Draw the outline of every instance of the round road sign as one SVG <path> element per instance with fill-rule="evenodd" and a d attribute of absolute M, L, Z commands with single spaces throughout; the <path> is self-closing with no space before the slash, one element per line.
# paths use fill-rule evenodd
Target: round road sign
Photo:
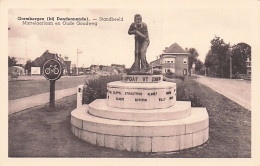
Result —
<path fill-rule="evenodd" d="M 63 68 L 61 62 L 56 59 L 51 59 L 49 60 L 48 60 L 44 63 L 43 68 L 43 73 L 44 77 L 48 80 L 55 81 L 53 80 L 57 80 L 62 76 L 63 70 Z"/>

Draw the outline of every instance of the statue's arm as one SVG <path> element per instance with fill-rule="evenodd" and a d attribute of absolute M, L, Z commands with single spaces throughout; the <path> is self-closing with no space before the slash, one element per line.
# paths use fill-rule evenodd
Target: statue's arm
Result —
<path fill-rule="evenodd" d="M 145 34 L 144 36 L 141 32 L 137 31 L 136 31 L 135 35 L 136 33 L 136 35 L 141 37 L 141 38 L 145 39 Z"/>
<path fill-rule="evenodd" d="M 136 30 L 134 28 L 134 23 L 132 23 L 128 31 L 128 34 L 131 35 L 136 34 Z"/>
<path fill-rule="evenodd" d="M 136 31 L 136 35 L 141 37 L 141 38 L 145 39 L 147 34 L 148 34 L 147 26 L 144 22 L 143 24 L 144 28 L 144 34 L 140 33 L 142 32 Z"/>
<path fill-rule="evenodd" d="M 136 30 L 132 30 L 132 32 L 129 28 L 128 34 L 131 35 L 136 34 Z"/>

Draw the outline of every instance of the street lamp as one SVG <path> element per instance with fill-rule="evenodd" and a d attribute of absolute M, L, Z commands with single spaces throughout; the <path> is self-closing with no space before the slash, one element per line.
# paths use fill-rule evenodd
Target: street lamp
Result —
<path fill-rule="evenodd" d="M 77 48 L 77 75 L 79 75 L 79 71 L 78 60 L 78 54 L 82 53 L 82 51 L 79 51 Z"/>

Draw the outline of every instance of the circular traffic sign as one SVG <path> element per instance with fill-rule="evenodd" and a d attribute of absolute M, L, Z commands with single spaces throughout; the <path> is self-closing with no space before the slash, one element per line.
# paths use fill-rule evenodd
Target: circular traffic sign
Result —
<path fill-rule="evenodd" d="M 61 77 L 63 72 L 63 68 L 61 62 L 59 60 L 55 59 L 52 59 L 48 60 L 44 63 L 43 68 L 43 74 L 46 79 L 49 80 L 54 81 L 52 80 L 57 80 Z"/>

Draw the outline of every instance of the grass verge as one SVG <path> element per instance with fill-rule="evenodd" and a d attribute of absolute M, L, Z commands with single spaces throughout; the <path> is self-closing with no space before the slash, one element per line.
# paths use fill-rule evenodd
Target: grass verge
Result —
<path fill-rule="evenodd" d="M 49 92 L 50 88 L 50 84 L 48 80 L 44 79 L 40 79 L 42 80 L 29 80 L 13 81 L 9 81 L 8 84 L 8 100 L 12 100 L 24 97 L 26 97 L 43 93 Z M 76 87 L 77 86 L 81 84 L 84 84 L 87 77 L 91 77 L 93 76 L 80 77 L 76 77 L 70 76 L 72 77 L 63 77 L 56 81 L 55 89 L 58 90 Z"/>
<path fill-rule="evenodd" d="M 177 152 L 161 153 L 144 153 L 120 151 L 102 147 L 94 146 L 79 139 L 73 135 L 70 129 L 70 113 L 76 106 L 76 95 L 71 96 L 61 99 L 56 102 L 56 110 L 54 111 L 49 109 L 47 104 L 26 110 L 15 114 L 9 115 L 9 126 L 8 130 L 9 136 L 9 157 L 88 157 L 121 158 L 179 158 L 251 158 L 251 113 L 242 107 L 220 94 L 215 92 L 203 85 L 199 84 L 190 79 L 186 86 L 181 87 L 182 82 L 177 83 L 179 88 L 195 87 L 196 91 L 196 96 L 204 107 L 206 107 L 208 111 L 210 119 L 210 137 L 208 141 L 201 146 Z"/>

